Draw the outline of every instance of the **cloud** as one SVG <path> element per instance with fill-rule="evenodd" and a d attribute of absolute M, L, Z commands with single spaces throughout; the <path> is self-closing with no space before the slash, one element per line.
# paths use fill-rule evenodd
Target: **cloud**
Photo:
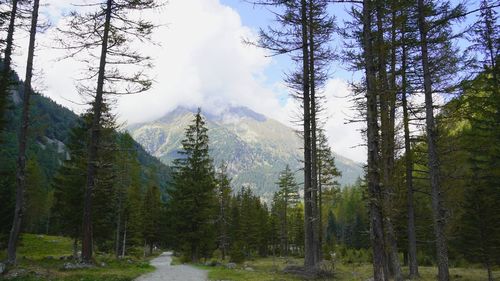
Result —
<path fill-rule="evenodd" d="M 170 0 L 166 6 L 154 11 L 145 12 L 140 15 L 162 25 L 155 33 L 153 39 L 161 45 L 136 45 L 143 53 L 153 56 L 155 67 L 151 72 L 155 81 L 153 88 L 146 94 L 120 97 L 116 110 L 120 119 L 130 124 L 152 120 L 160 117 L 178 106 L 201 106 L 207 111 L 216 112 L 228 105 L 242 105 L 289 125 L 298 111 L 297 106 L 292 99 L 284 99 L 288 91 L 282 84 L 267 80 L 265 74 L 271 67 L 276 68 L 273 59 L 267 57 L 264 50 L 243 44 L 243 38 L 256 39 L 256 32 L 243 24 L 237 11 L 222 4 L 217 0 Z M 44 93 L 60 103 L 78 112 L 82 111 L 85 107 L 77 104 L 82 102 L 75 89 L 76 77 L 80 77 L 82 66 L 72 60 L 56 61 L 65 53 L 52 48 L 55 28 L 39 37 L 40 46 L 36 63 L 38 68 L 43 67 Z M 329 82 L 325 90 L 329 117 L 326 127 L 334 151 L 358 161 L 364 161 L 366 153 L 358 148 L 350 148 L 362 142 L 356 126 L 342 124 L 348 113 L 349 100 L 340 98 L 347 95 L 349 90 L 345 82 L 333 79 Z M 44 11 L 56 27 L 65 23 L 61 14 L 73 8 L 66 0 L 54 0 Z M 25 58 L 21 55 L 15 58 L 19 65 L 24 65 Z M 18 40 L 27 42 L 26 38 Z"/>

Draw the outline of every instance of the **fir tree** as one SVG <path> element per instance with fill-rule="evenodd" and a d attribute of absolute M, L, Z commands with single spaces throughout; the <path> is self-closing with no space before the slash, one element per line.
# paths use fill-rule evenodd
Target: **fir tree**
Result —
<path fill-rule="evenodd" d="M 216 190 L 218 205 L 218 213 L 216 222 L 217 230 L 218 243 L 218 247 L 221 251 L 223 261 L 226 257 L 229 245 L 229 236 L 230 214 L 231 190 L 231 180 L 227 174 L 227 166 L 223 163 L 219 168 L 219 170 L 216 175 L 216 182 L 217 186 Z"/>
<path fill-rule="evenodd" d="M 159 188 L 155 185 L 151 185 L 146 192 L 144 198 L 142 209 L 142 216 L 141 220 L 143 224 L 143 235 L 145 242 L 149 250 L 149 255 L 153 254 L 153 249 L 155 245 L 159 242 L 160 226 L 160 220 L 162 208 L 161 196 Z"/>
<path fill-rule="evenodd" d="M 185 137 L 182 141 L 182 149 L 178 152 L 184 157 L 174 160 L 175 170 L 173 177 L 173 186 L 168 192 L 170 196 L 169 207 L 173 217 L 173 226 L 177 235 L 177 246 L 176 250 L 181 251 L 190 259 L 195 262 L 215 244 L 215 231 L 214 227 L 216 199 L 215 188 L 214 172 L 212 160 L 209 155 L 209 141 L 205 121 L 201 114 L 201 109 L 198 109 L 193 121 L 188 127 L 185 132 Z"/>
<path fill-rule="evenodd" d="M 277 184 L 279 189 L 275 195 L 273 201 L 275 207 L 275 211 L 278 212 L 278 216 L 281 222 L 281 235 L 280 235 L 282 243 L 281 249 L 284 256 L 288 256 L 289 246 L 289 239 L 288 235 L 289 231 L 288 224 L 289 208 L 294 206 L 298 202 L 299 198 L 298 189 L 298 184 L 296 183 L 295 176 L 288 165 L 287 165 L 283 171 L 280 174 Z"/>

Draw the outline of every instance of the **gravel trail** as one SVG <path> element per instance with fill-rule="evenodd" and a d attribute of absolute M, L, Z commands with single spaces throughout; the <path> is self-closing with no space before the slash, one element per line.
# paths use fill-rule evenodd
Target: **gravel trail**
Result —
<path fill-rule="evenodd" d="M 171 265 L 172 259 L 172 252 L 166 252 L 151 261 L 151 265 L 157 268 L 154 272 L 139 277 L 136 281 L 208 281 L 207 272 L 187 265 Z"/>

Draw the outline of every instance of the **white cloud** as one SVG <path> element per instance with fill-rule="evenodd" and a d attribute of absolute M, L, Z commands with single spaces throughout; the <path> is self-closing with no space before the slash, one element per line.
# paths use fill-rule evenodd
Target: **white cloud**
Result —
<path fill-rule="evenodd" d="M 284 102 L 282 98 L 286 91 L 283 86 L 266 80 L 265 73 L 272 61 L 263 50 L 242 43 L 242 38 L 255 38 L 255 31 L 243 25 L 237 11 L 214 0 L 170 0 L 166 7 L 142 15 L 162 25 L 154 34 L 154 40 L 162 46 L 138 46 L 146 53 L 154 58 L 155 67 L 152 72 L 155 83 L 153 89 L 147 93 L 138 95 L 121 97 L 116 110 L 122 120 L 132 123 L 152 120 L 161 116 L 180 105 L 189 106 L 200 106 L 209 111 L 217 111 L 229 104 L 246 106 L 256 111 L 290 125 L 297 108 L 294 101 L 289 99 Z M 39 37 L 41 47 L 38 52 L 37 67 L 43 68 L 44 76 L 45 94 L 60 103 L 80 112 L 84 107 L 77 105 L 81 100 L 75 89 L 75 77 L 79 77 L 81 66 L 71 60 L 55 61 L 65 53 L 51 48 L 53 36 L 49 33 Z M 358 161 L 363 161 L 366 157 L 363 148 L 351 148 L 361 143 L 360 133 L 355 130 L 361 125 L 344 125 L 346 115 L 350 115 L 348 99 L 340 98 L 348 95 L 349 90 L 346 84 L 340 80 L 331 80 L 325 90 L 329 118 L 326 127 L 333 148 L 336 152 Z M 67 0 L 53 0 L 45 12 L 53 21 L 55 25 L 62 24 L 60 13 L 68 11 L 71 7 Z M 24 65 L 25 58 L 21 55 L 16 58 L 17 65 Z M 20 66 L 18 71 L 24 71 Z"/>

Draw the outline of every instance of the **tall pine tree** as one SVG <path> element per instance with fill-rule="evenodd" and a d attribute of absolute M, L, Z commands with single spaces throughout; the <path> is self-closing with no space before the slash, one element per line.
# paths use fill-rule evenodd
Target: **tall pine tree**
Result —
<path fill-rule="evenodd" d="M 169 207 L 173 217 L 173 227 L 177 235 L 176 250 L 181 252 L 192 261 L 196 262 L 205 254 L 215 246 L 215 228 L 214 224 L 215 218 L 216 202 L 215 185 L 213 162 L 209 155 L 209 145 L 208 130 L 205 124 L 205 120 L 201 113 L 201 109 L 198 109 L 193 121 L 188 127 L 185 132 L 185 137 L 182 141 L 182 148 L 179 153 L 182 157 L 174 161 L 175 169 L 173 177 L 173 186 L 168 192 L 170 196 Z"/>

